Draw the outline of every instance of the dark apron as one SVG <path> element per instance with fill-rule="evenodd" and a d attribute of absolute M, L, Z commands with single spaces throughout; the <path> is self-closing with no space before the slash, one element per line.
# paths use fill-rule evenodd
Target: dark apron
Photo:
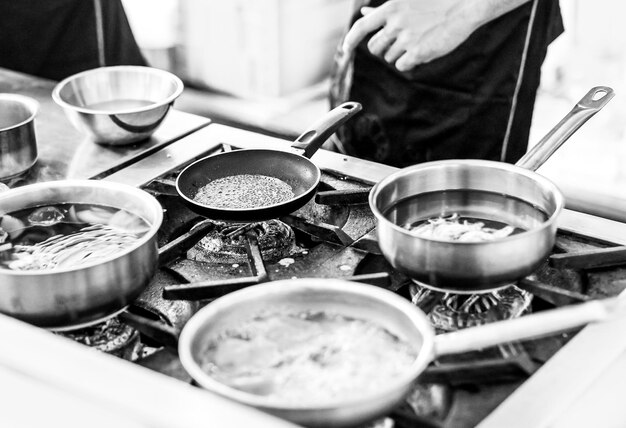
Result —
<path fill-rule="evenodd" d="M 58 80 L 81 71 L 105 65 L 145 65 L 146 63 L 134 38 L 120 0 L 18 0 L 16 1 L 0 1 L 0 66 L 38 76 Z"/>
<path fill-rule="evenodd" d="M 463 158 L 498 160 L 514 163 L 526 152 L 534 102 L 540 79 L 540 71 L 548 46 L 563 30 L 558 0 L 534 0 L 524 5 L 479 28 L 463 44 L 447 55 L 403 73 L 381 59 L 370 54 L 364 40 L 357 48 L 353 58 L 336 57 L 331 93 L 331 106 L 349 99 L 363 104 L 363 111 L 340 129 L 338 146 L 347 154 L 400 167 L 433 160 Z M 373 0 L 370 5 L 376 7 L 385 0 Z M 361 15 L 355 14 L 353 21 Z"/>

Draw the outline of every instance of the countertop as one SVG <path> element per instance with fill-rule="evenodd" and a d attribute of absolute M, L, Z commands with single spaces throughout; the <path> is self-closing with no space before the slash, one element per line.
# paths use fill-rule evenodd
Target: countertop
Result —
<path fill-rule="evenodd" d="M 81 179 L 98 178 L 112 172 L 120 165 L 126 165 L 175 141 L 209 124 L 210 119 L 176 110 L 172 110 L 151 138 L 135 144 L 124 146 L 108 146 L 96 144 L 72 126 L 62 110 L 52 99 L 51 94 L 56 82 L 0 68 L 0 93 L 16 93 L 32 97 L 41 103 L 35 121 L 35 127 L 38 144 L 38 161 L 26 175 L 7 181 L 9 187 L 37 182 L 73 178 Z"/>

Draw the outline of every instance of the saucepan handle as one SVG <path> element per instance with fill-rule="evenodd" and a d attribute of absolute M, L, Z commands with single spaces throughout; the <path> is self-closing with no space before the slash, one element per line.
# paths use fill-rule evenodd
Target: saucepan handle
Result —
<path fill-rule="evenodd" d="M 346 102 L 331 110 L 324 115 L 297 138 L 291 146 L 293 148 L 303 150 L 303 156 L 310 158 L 337 129 L 360 111 L 362 108 L 361 104 L 357 102 Z"/>
<path fill-rule="evenodd" d="M 436 336 L 435 341 L 435 356 L 462 353 L 504 343 L 535 338 L 564 331 L 583 326 L 588 323 L 608 320 L 614 316 L 626 315 L 626 299 L 617 297 L 592 301 L 537 313 L 510 320 L 502 321 Z"/>
<path fill-rule="evenodd" d="M 549 157 L 575 132 L 589 119 L 604 107 L 614 97 L 614 92 L 612 88 L 604 86 L 599 86 L 591 89 L 573 108 L 556 126 L 552 129 L 528 152 L 516 163 L 516 165 L 530 170 L 535 171 L 546 162 Z"/>

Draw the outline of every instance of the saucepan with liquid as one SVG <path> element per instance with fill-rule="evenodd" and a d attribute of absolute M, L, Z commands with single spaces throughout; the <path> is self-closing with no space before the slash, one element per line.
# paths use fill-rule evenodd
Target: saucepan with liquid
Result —
<path fill-rule="evenodd" d="M 206 217 L 218 220 L 248 222 L 267 220 L 291 213 L 306 204 L 315 195 L 321 176 L 319 168 L 309 159 L 338 128 L 361 110 L 361 104 L 354 102 L 347 102 L 326 113 L 296 139 L 289 151 L 266 149 L 245 149 L 226 152 L 204 158 L 192 163 L 179 174 L 176 184 L 178 193 L 192 210 Z"/>
<path fill-rule="evenodd" d="M 156 199 L 141 189 L 116 183 L 88 180 L 62 180 L 22 186 L 0 193 L 0 312 L 39 326 L 54 329 L 75 328 L 100 321 L 122 310 L 136 298 L 148 284 L 156 270 L 158 262 L 158 251 L 156 236 L 163 219 L 162 207 Z"/>
<path fill-rule="evenodd" d="M 374 186 L 369 197 L 369 204 L 377 219 L 378 244 L 383 254 L 393 267 L 431 288 L 445 292 L 472 293 L 493 290 L 510 284 L 532 273 L 545 259 L 553 247 L 557 228 L 556 220 L 564 205 L 564 197 L 555 184 L 535 171 L 581 126 L 613 97 L 613 89 L 606 87 L 595 87 L 590 90 L 562 120 L 530 151 L 514 165 L 494 161 L 474 160 L 450 160 L 429 162 L 402 169 L 386 177 Z"/>
<path fill-rule="evenodd" d="M 218 299 L 196 313 L 184 327 L 179 339 L 179 356 L 184 367 L 199 385 L 218 394 L 302 425 L 320 427 L 357 426 L 387 414 L 404 399 L 421 373 L 433 359 L 444 355 L 467 352 L 502 343 L 559 332 L 625 313 L 624 305 L 619 298 L 600 300 L 436 336 L 425 314 L 409 301 L 391 292 L 374 286 L 329 278 L 304 278 L 271 282 L 240 290 Z"/>

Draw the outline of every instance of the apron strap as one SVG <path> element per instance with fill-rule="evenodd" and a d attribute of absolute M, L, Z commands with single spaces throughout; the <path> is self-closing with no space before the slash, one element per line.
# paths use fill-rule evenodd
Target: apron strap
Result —
<path fill-rule="evenodd" d="M 524 71 L 527 61 L 528 52 L 538 4 L 538 0 L 533 0 L 533 3 L 529 20 L 520 66 L 512 100 L 511 108 L 508 119 L 500 157 L 500 161 L 504 162 L 506 158 L 511 131 L 517 107 L 518 96 L 524 76 Z"/>
<path fill-rule="evenodd" d="M 346 54 L 342 49 L 343 41 L 349 29 L 349 26 L 344 32 L 342 39 L 337 46 L 333 60 L 330 80 L 331 84 L 329 89 L 330 107 L 333 108 L 345 102 L 349 101 L 349 95 L 352 85 L 353 75 L 354 51 L 350 54 Z M 343 154 L 348 154 L 340 139 L 335 132 L 323 147 L 326 149 L 336 151 Z M 354 14 L 364 6 L 369 4 L 371 0 L 352 0 L 351 9 Z"/>
<path fill-rule="evenodd" d="M 98 57 L 98 63 L 100 67 L 104 67 L 106 64 L 105 58 L 104 41 L 104 30 L 102 9 L 101 0 L 93 0 L 95 14 L 96 30 L 97 43 Z"/>

